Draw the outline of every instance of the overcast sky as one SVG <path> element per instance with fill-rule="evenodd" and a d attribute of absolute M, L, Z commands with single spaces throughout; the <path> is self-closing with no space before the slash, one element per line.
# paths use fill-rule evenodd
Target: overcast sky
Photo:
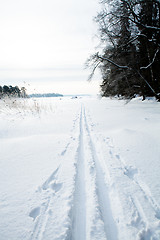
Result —
<path fill-rule="evenodd" d="M 97 33 L 95 22 L 93 24 L 93 18 L 96 14 L 98 10 L 98 0 L 16 0 L 0 0 L 0 85 L 25 85 L 30 92 L 34 89 L 39 92 L 59 92 L 65 94 L 74 93 L 98 93 L 98 75 L 90 85 L 87 82 L 88 71 L 84 70 L 84 63 L 91 53 L 93 53 L 98 40 L 93 36 Z"/>

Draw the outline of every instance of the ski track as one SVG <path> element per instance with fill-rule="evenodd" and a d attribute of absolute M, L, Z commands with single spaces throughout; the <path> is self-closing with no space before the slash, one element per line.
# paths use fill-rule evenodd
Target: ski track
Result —
<path fill-rule="evenodd" d="M 89 144 L 92 157 L 92 161 L 95 167 L 96 177 L 96 186 L 98 202 L 102 220 L 104 224 L 105 236 L 106 234 L 107 239 L 114 240 L 118 239 L 117 238 L 117 227 L 113 218 L 110 205 L 110 202 L 108 190 L 104 177 L 105 177 L 101 167 L 100 162 L 98 156 L 98 154 L 96 150 L 95 145 L 92 139 L 88 124 L 85 110 L 84 108 L 84 119 L 86 132 L 88 136 L 88 144 Z"/>
<path fill-rule="evenodd" d="M 116 240 L 121 239 L 126 240 L 130 239 L 145 240 L 159 240 L 160 238 L 160 208 L 150 192 L 146 184 L 140 181 L 138 177 L 138 169 L 131 166 L 127 166 L 123 159 L 119 155 L 115 153 L 115 148 L 109 136 L 104 142 L 101 138 L 95 141 L 96 136 L 91 132 L 94 125 L 91 121 L 91 117 L 86 113 L 85 106 L 82 104 L 80 112 L 73 121 L 73 125 L 71 131 L 71 139 L 66 145 L 60 155 L 63 159 L 73 144 L 72 143 L 77 137 L 77 149 L 73 158 L 69 160 L 71 165 L 74 169 L 69 181 L 73 182 L 70 188 L 70 199 L 64 200 L 69 204 L 68 212 L 69 224 L 66 229 L 64 236 L 57 239 L 70 240 Z M 60 181 L 59 172 L 62 169 L 61 173 L 67 173 L 67 169 L 63 169 L 63 162 L 39 188 L 38 192 L 43 192 L 46 196 L 45 202 L 39 207 L 33 208 L 29 215 L 34 219 L 34 225 L 30 240 L 43 240 L 47 224 L 50 220 L 50 210 L 54 205 L 54 200 L 64 184 L 67 188 L 68 185 Z M 118 198 L 118 205 L 120 209 L 116 212 L 114 209 L 114 198 Z M 78 137 L 74 136 L 74 131 L 78 123 L 79 133 Z M 100 151 L 97 151 L 97 143 L 104 147 Z M 105 151 L 108 151 L 108 159 L 105 159 Z M 53 240 L 56 239 L 53 231 Z M 58 202 L 62 204 L 63 200 Z M 67 190 L 63 187 L 63 191 Z M 62 192 L 59 196 L 60 199 Z"/>
<path fill-rule="evenodd" d="M 75 240 L 90 239 L 113 240 L 117 240 L 117 230 L 116 225 L 112 216 L 109 199 L 107 186 L 104 180 L 104 175 L 102 172 L 97 155 L 94 144 L 91 137 L 90 131 L 88 125 L 84 106 L 82 106 L 81 111 L 80 122 L 80 126 L 79 145 L 77 151 L 77 174 L 75 180 L 75 189 L 73 203 L 72 213 L 71 218 L 72 220 L 71 235 L 70 239 Z"/>
<path fill-rule="evenodd" d="M 79 136 L 79 143 L 77 151 L 77 163 L 76 170 L 77 168 L 77 173 L 75 177 L 75 188 L 72 213 L 72 222 L 71 239 L 78 240 L 82 239 L 86 239 L 86 208 L 85 201 L 86 203 L 85 183 L 84 159 L 83 157 L 84 153 L 83 142 L 83 136 L 82 117 L 82 108 L 81 106 L 81 110 L 79 128 L 80 133 Z"/>

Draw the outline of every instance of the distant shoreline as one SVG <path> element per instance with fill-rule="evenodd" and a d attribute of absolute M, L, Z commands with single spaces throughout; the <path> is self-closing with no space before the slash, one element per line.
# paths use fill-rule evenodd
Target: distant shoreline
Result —
<path fill-rule="evenodd" d="M 36 97 L 34 98 L 47 97 L 85 97 L 83 96 L 88 97 L 92 95 L 88 94 L 65 94 L 65 95 L 57 93 L 46 93 L 42 94 L 38 93 L 36 94 L 29 94 L 28 96 L 29 98 Z"/>
<path fill-rule="evenodd" d="M 27 95 L 31 98 L 34 97 L 38 98 L 41 97 L 63 97 L 63 95 L 58 93 L 45 93 L 41 94 L 37 93 L 38 94 L 31 94 Z"/>

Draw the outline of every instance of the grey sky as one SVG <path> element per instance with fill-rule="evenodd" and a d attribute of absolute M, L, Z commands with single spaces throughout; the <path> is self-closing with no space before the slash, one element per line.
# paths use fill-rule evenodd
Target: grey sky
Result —
<path fill-rule="evenodd" d="M 81 81 L 86 81 L 88 72 L 83 70 L 83 64 L 90 53 L 94 51 L 95 41 L 93 41 L 93 37 L 96 32 L 96 26 L 92 20 L 98 10 L 98 0 L 62 0 L 58 1 L 52 0 L 0 0 L 0 85 L 7 84 L 19 84 L 24 81 L 31 85 L 39 91 L 43 88 L 43 91 L 54 90 L 54 86 L 61 86 L 63 80 L 63 92 L 65 93 L 64 85 L 70 82 L 76 81 L 76 84 L 81 86 Z M 93 92 L 97 91 L 94 84 L 89 85 L 85 84 L 89 92 Z"/>

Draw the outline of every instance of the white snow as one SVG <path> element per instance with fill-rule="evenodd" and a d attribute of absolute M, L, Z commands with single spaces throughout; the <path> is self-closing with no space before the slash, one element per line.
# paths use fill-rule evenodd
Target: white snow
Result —
<path fill-rule="evenodd" d="M 99 99 L 95 97 L 71 98 L 62 98 L 26 99 L 12 99 L 0 100 L 0 240 L 129 240 L 160 240 L 160 234 L 160 104 L 151 99 L 143 102 L 138 98 L 127 103 L 123 100 L 105 98 Z"/>

